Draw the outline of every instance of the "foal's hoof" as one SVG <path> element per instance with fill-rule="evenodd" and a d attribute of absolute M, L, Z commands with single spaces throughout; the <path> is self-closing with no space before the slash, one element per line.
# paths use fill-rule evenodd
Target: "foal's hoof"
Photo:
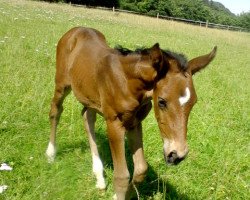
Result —
<path fill-rule="evenodd" d="M 55 157 L 53 157 L 49 156 L 47 153 L 45 154 L 47 158 L 47 162 L 49 163 L 53 163 L 55 159 Z"/>
<path fill-rule="evenodd" d="M 45 154 L 45 155 L 47 159 L 48 164 L 49 163 L 53 163 L 55 159 L 55 155 L 54 154 L 50 154 L 50 152 L 48 150 L 48 148 Z"/>

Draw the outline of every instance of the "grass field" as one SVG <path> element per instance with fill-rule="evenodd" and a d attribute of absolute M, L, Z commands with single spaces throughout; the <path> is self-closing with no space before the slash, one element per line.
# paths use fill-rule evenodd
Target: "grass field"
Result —
<path fill-rule="evenodd" d="M 59 39 L 66 31 L 75 26 L 86 26 L 95 28 L 104 33 L 111 47 L 120 44 L 129 48 L 134 48 L 138 46 L 150 46 L 159 41 L 162 48 L 184 53 L 190 58 L 207 53 L 217 44 L 218 53 L 216 58 L 208 68 L 194 77 L 195 87 L 199 99 L 191 114 L 189 122 L 188 140 L 190 151 L 187 159 L 177 166 L 170 167 L 165 165 L 162 150 L 162 144 L 156 122 L 152 111 L 143 123 L 144 135 L 145 155 L 150 167 L 147 178 L 139 189 L 141 199 L 187 199 L 191 200 L 218 199 L 246 200 L 250 198 L 250 169 L 250 65 L 250 33 L 232 32 L 205 28 L 151 18 L 120 13 L 116 14 L 106 11 L 72 7 L 68 5 L 59 5 L 20 0 L 13 1 L 1 0 L 0 5 L 0 155 L 0 163 L 6 162 L 13 167 L 13 171 L 0 171 L 0 185 L 7 185 L 8 189 L 0 195 L 0 200 L 30 200 L 37 199 L 48 200 L 111 199 L 113 192 L 112 179 L 113 175 L 112 162 L 105 132 L 105 124 L 100 116 L 96 127 L 101 154 L 105 167 L 105 175 L 108 185 L 106 193 L 95 190 L 95 179 L 92 173 L 90 150 L 80 115 L 81 106 L 72 95 L 65 101 L 65 108 L 58 131 L 58 155 L 54 164 L 48 164 L 44 155 L 48 140 L 50 130 L 48 118 L 49 109 L 54 87 L 55 57 L 56 44 Z M 132 164 L 130 159 L 130 169 Z"/>

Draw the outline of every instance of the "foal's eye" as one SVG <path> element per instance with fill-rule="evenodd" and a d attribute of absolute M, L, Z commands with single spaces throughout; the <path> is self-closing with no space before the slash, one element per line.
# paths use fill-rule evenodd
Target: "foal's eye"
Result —
<path fill-rule="evenodd" d="M 162 109 L 166 108 L 167 104 L 166 100 L 160 97 L 158 97 L 158 106 Z"/>

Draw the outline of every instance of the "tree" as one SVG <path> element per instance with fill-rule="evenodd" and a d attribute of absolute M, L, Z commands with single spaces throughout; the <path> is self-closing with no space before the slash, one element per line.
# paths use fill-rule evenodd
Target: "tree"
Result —
<path fill-rule="evenodd" d="M 240 14 L 239 19 L 239 24 L 240 26 L 248 29 L 249 31 L 250 29 L 250 11 L 245 13 Z"/>

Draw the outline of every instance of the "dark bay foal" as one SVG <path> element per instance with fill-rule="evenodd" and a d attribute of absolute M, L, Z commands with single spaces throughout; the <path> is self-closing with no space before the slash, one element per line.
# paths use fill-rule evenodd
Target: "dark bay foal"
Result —
<path fill-rule="evenodd" d="M 70 30 L 61 38 L 57 46 L 56 65 L 55 88 L 54 96 L 52 101 L 50 114 L 51 128 L 50 140 L 46 153 L 50 162 L 54 160 L 56 152 L 56 129 L 63 109 L 62 105 L 65 98 L 69 93 L 71 89 L 78 100 L 84 107 L 82 113 L 91 149 L 93 164 L 93 171 L 96 177 L 97 181 L 96 187 L 103 190 L 106 186 L 103 175 L 103 165 L 98 152 L 95 137 L 94 125 L 96 120 L 96 113 L 100 114 L 104 117 L 107 127 L 107 133 L 111 150 L 114 168 L 114 185 L 115 195 L 118 200 L 129 199 L 131 191 L 135 185 L 143 181 L 147 170 L 147 164 L 144 158 L 142 136 L 142 127 L 141 122 L 148 114 L 152 107 L 151 98 L 154 102 L 154 109 L 163 142 L 164 156 L 167 163 L 173 164 L 177 163 L 186 157 L 188 150 L 186 138 L 188 117 L 191 110 L 197 99 L 192 79 L 193 74 L 207 66 L 212 60 L 216 53 L 216 48 L 209 54 L 187 61 L 184 56 L 170 52 L 161 50 L 157 43 L 153 47 L 133 52 L 113 49 L 107 45 L 104 35 L 97 30 L 89 28 L 78 27 Z M 131 182 L 125 156 L 125 149 L 124 142 L 126 136 L 133 155 L 134 171 Z"/>

